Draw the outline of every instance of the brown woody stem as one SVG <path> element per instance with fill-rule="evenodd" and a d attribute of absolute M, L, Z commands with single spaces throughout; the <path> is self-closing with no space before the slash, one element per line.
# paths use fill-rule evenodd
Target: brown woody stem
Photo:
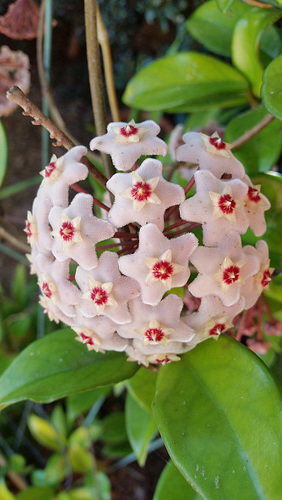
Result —
<path fill-rule="evenodd" d="M 7 92 L 6 97 L 11 101 L 20 106 L 23 110 L 23 115 L 33 117 L 32 125 L 42 125 L 49 133 L 51 138 L 56 141 L 52 144 L 59 147 L 62 146 L 69 151 L 74 145 L 74 144 L 52 121 L 35 105 L 34 105 L 18 86 L 14 86 Z M 88 168 L 90 173 L 101 185 L 105 187 L 107 180 L 103 174 L 85 157 L 84 157 L 82 161 Z"/>

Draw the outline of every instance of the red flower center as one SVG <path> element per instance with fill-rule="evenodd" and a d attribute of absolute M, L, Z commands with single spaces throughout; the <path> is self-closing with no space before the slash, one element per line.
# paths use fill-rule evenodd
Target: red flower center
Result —
<path fill-rule="evenodd" d="M 171 263 L 167 261 L 163 260 L 162 260 L 160 261 L 159 261 L 153 266 L 152 271 L 153 276 L 157 279 L 164 280 L 168 280 L 166 279 L 170 278 L 173 273 L 173 267 Z"/>
<path fill-rule="evenodd" d="M 120 134 L 124 136 L 124 137 L 128 137 L 132 135 L 136 135 L 138 132 L 138 128 L 128 124 L 120 129 Z"/>
<path fill-rule="evenodd" d="M 31 222 L 27 221 L 26 224 L 26 226 L 25 231 L 28 237 L 31 237 L 32 235 L 31 226 Z"/>
<path fill-rule="evenodd" d="M 271 280 L 271 275 L 269 269 L 267 269 L 263 272 L 263 276 L 261 281 L 261 285 L 264 287 L 266 287 L 269 283 Z"/>
<path fill-rule="evenodd" d="M 64 222 L 61 227 L 59 233 L 63 240 L 66 241 L 71 241 L 74 236 L 75 232 L 75 229 L 72 223 L 70 222 Z"/>
<path fill-rule="evenodd" d="M 140 182 L 135 183 L 132 188 L 131 191 L 131 195 L 134 200 L 139 201 L 146 201 L 151 196 L 152 190 L 150 184 L 144 182 L 138 181 Z"/>
<path fill-rule="evenodd" d="M 162 329 L 158 328 L 148 328 L 145 333 L 145 336 L 148 341 L 160 342 L 164 337 L 165 335 Z"/>
<path fill-rule="evenodd" d="M 167 356 L 166 356 L 162 359 L 156 359 L 157 362 L 161 364 L 165 364 L 171 361 L 169 357 Z"/>
<path fill-rule="evenodd" d="M 259 203 L 261 199 L 261 197 L 259 191 L 254 187 L 249 186 L 247 195 L 248 195 L 249 200 L 254 202 L 255 203 Z"/>
<path fill-rule="evenodd" d="M 47 282 L 43 282 L 42 287 L 42 291 L 45 296 L 45 297 L 50 299 L 52 295 L 52 291 L 51 291 L 49 286 Z"/>
<path fill-rule="evenodd" d="M 214 327 L 209 330 L 209 335 L 219 335 L 223 332 L 225 328 L 225 324 L 223 324 L 219 323 L 214 326 Z"/>
<path fill-rule="evenodd" d="M 94 301 L 95 304 L 99 306 L 104 305 L 107 303 L 108 299 L 108 293 L 101 287 L 97 287 L 99 286 L 92 288 L 90 297 L 92 301 Z"/>
<path fill-rule="evenodd" d="M 226 149 L 226 144 L 221 138 L 215 137 L 210 137 L 209 140 L 210 144 L 214 146 L 217 150 L 221 150 Z"/>
<path fill-rule="evenodd" d="M 84 333 L 80 332 L 79 334 L 84 344 L 89 345 L 94 345 L 93 339 L 89 336 L 85 335 Z"/>
<path fill-rule="evenodd" d="M 225 269 L 224 269 L 222 278 L 225 284 L 230 285 L 238 280 L 240 276 L 240 269 L 239 267 L 235 265 L 232 265 Z"/>
<path fill-rule="evenodd" d="M 53 172 L 56 168 L 56 164 L 55 162 L 51 162 L 48 166 L 45 167 L 45 177 L 50 177 Z"/>
<path fill-rule="evenodd" d="M 228 194 L 221 195 L 218 201 L 218 205 L 221 211 L 226 214 L 232 214 L 236 207 L 236 203 L 234 199 Z"/>

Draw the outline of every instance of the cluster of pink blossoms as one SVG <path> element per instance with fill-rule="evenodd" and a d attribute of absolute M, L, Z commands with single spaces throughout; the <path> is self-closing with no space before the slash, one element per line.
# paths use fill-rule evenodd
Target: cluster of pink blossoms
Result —
<path fill-rule="evenodd" d="M 242 311 L 253 307 L 264 288 L 268 286 L 272 270 L 269 266 L 268 248 L 264 240 L 259 240 L 256 247 L 249 245 L 243 247 L 240 236 L 250 227 L 258 238 L 266 231 L 264 213 L 270 206 L 267 199 L 245 174 L 243 166 L 231 153 L 229 145 L 223 142 L 216 133 L 209 137 L 203 134 L 192 132 L 184 134 L 183 143 L 174 151 L 177 161 L 193 163 L 198 168 L 186 189 L 164 179 L 162 162 L 148 157 L 139 166 L 135 163 L 143 155 L 167 155 L 167 145 L 157 137 L 160 128 L 151 120 L 140 123 L 111 123 L 106 135 L 92 139 L 90 148 L 110 154 L 116 168 L 121 171 L 113 175 L 107 182 L 107 188 L 114 198 L 113 205 L 107 209 L 102 219 L 93 214 L 93 196 L 80 191 L 69 201 L 69 188 L 87 177 L 88 169 L 80 160 L 86 153 L 86 147 L 77 146 L 60 158 L 53 157 L 42 173 L 43 179 L 26 222 L 26 231 L 31 248 L 30 260 L 32 272 L 37 274 L 41 292 L 40 303 L 51 320 L 63 322 L 71 327 L 88 349 L 103 352 L 108 350 L 125 351 L 130 359 L 148 366 L 179 360 L 178 355 L 191 349 L 204 340 L 210 338 L 217 339 L 221 333 L 232 327 L 234 318 Z M 182 291 L 187 292 L 200 306 L 193 311 L 189 310 Z M 198 240 L 191 230 L 202 225 L 203 245 L 199 246 Z M 186 199 L 186 194 L 195 181 L 195 194 Z M 189 284 L 191 269 L 195 275 Z"/>

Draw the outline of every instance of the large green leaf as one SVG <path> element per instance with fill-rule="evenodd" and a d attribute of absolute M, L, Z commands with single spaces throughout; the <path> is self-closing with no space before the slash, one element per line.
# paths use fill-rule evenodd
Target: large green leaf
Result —
<path fill-rule="evenodd" d="M 97 353 L 87 350 L 86 346 L 76 341 L 74 332 L 67 328 L 52 333 L 30 344 L 12 363 L 0 378 L 0 408 L 24 399 L 29 399 L 43 403 L 50 402 L 74 393 L 86 391 L 91 389 L 116 383 L 132 376 L 138 368 L 137 364 L 127 362 L 124 354 L 115 352 Z"/>
<path fill-rule="evenodd" d="M 129 393 L 127 393 L 125 410 L 127 434 L 130 443 L 137 457 L 140 466 L 144 465 L 147 457 L 148 447 L 151 441 L 158 432 L 155 421 L 151 414 L 137 403 Z"/>
<path fill-rule="evenodd" d="M 282 55 L 281 55 L 270 63 L 266 69 L 263 76 L 263 84 L 261 90 L 262 100 L 264 105 L 269 112 L 273 115 L 282 120 Z"/>
<path fill-rule="evenodd" d="M 8 154 L 8 145 L 6 133 L 3 125 L 1 121 L 0 122 L 0 187 L 2 184 L 5 176 L 7 164 Z"/>
<path fill-rule="evenodd" d="M 153 405 L 154 416 L 169 453 L 175 464 L 197 492 L 205 499 L 220 500 L 224 499 L 241 500 L 281 500 L 282 454 L 282 424 L 281 420 L 282 404 L 281 395 L 265 364 L 252 352 L 232 338 L 223 335 L 218 341 L 208 340 L 184 355 L 181 361 L 161 368 L 158 378 L 156 396 Z"/>
<path fill-rule="evenodd" d="M 231 10 L 225 14 L 220 11 L 215 0 L 209 0 L 198 7 L 190 17 L 186 24 L 187 29 L 194 38 L 208 49 L 220 55 L 227 56 L 231 56 L 231 45 L 232 33 L 236 23 L 241 16 L 248 10 L 248 6 L 243 3 L 234 3 Z"/>
<path fill-rule="evenodd" d="M 153 500 L 200 500 L 201 497 L 193 490 L 189 484 L 180 473 L 171 460 L 166 466 L 163 471 L 157 484 L 156 490 L 154 494 Z"/>
<path fill-rule="evenodd" d="M 260 97 L 260 92 L 264 70 L 259 57 L 259 48 L 260 40 L 264 30 L 271 24 L 278 20 L 281 15 L 281 10 L 275 9 L 262 9 L 252 8 L 238 21 L 233 31 L 232 46 L 232 60 L 234 65 L 247 77 L 251 84 L 253 93 L 255 96 Z"/>
<path fill-rule="evenodd" d="M 282 128 L 280 120 L 274 120 L 256 136 L 239 148 L 234 151 L 235 156 L 243 163 L 248 175 L 252 175 L 259 172 L 266 172 L 272 168 L 281 155 L 282 143 Z M 225 138 L 226 142 L 232 142 L 258 123 L 267 115 L 267 111 L 261 106 L 234 117 L 228 124 L 225 131 Z"/>
<path fill-rule="evenodd" d="M 151 413 L 151 407 L 152 403 L 155 393 L 155 389 L 157 377 L 155 373 L 143 367 L 141 367 L 135 375 L 127 382 L 127 386 L 130 393 L 135 400 L 146 410 Z"/>
<path fill-rule="evenodd" d="M 184 52 L 162 58 L 146 67 L 136 74 L 129 82 L 122 98 L 126 104 L 141 109 L 152 110 L 163 109 L 172 110 L 179 108 L 188 111 L 196 111 L 222 107 L 227 107 L 245 103 L 248 84 L 244 78 L 237 70 L 213 57 L 194 52 Z"/>

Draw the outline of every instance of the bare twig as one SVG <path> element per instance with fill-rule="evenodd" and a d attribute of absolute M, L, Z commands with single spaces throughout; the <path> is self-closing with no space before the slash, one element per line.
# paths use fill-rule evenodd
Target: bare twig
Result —
<path fill-rule="evenodd" d="M 33 118 L 32 124 L 42 126 L 49 132 L 51 139 L 55 140 L 54 146 L 62 146 L 69 151 L 74 145 L 72 141 L 36 106 L 28 98 L 19 87 L 15 86 L 8 91 L 6 95 L 8 99 L 17 104 L 23 109 L 23 115 Z M 88 168 L 91 174 L 101 185 L 105 187 L 107 179 L 105 177 L 85 156 L 82 161 Z"/>
<path fill-rule="evenodd" d="M 8 242 L 17 249 L 24 253 L 25 254 L 30 252 L 30 248 L 27 244 L 20 241 L 19 239 L 12 235 L 8 232 L 1 226 L 0 227 L 0 238 L 1 238 Z"/>
<path fill-rule="evenodd" d="M 247 142 L 257 135 L 272 122 L 275 118 L 272 114 L 267 114 L 262 120 L 253 127 L 245 132 L 242 136 L 238 138 L 232 143 L 232 148 L 230 149 L 234 150 L 240 147 Z"/>
<path fill-rule="evenodd" d="M 28 485 L 27 484 L 23 478 L 13 471 L 12 470 L 8 470 L 6 473 L 6 475 L 10 481 L 14 484 L 19 491 L 21 491 L 27 488 Z M 7 465 L 7 461 L 3 455 L 1 453 L 0 456 L 0 467 L 4 467 Z"/>
<path fill-rule="evenodd" d="M 85 19 L 86 41 L 88 68 L 92 105 L 97 135 L 104 135 L 106 132 L 106 114 L 104 100 L 102 81 L 102 74 L 101 70 L 99 48 L 97 30 L 97 4 L 96 0 L 84 0 L 85 12 Z M 110 157 L 104 153 L 101 154 L 106 175 L 109 179 L 113 175 L 115 171 Z"/>
<path fill-rule="evenodd" d="M 101 47 L 104 67 L 105 78 L 108 98 L 112 116 L 113 121 L 119 122 L 119 114 L 118 103 L 115 88 L 113 74 L 112 60 L 109 42 L 109 38 L 107 30 L 103 22 L 102 16 L 100 10 L 98 2 L 97 4 L 97 27 L 98 41 Z"/>

